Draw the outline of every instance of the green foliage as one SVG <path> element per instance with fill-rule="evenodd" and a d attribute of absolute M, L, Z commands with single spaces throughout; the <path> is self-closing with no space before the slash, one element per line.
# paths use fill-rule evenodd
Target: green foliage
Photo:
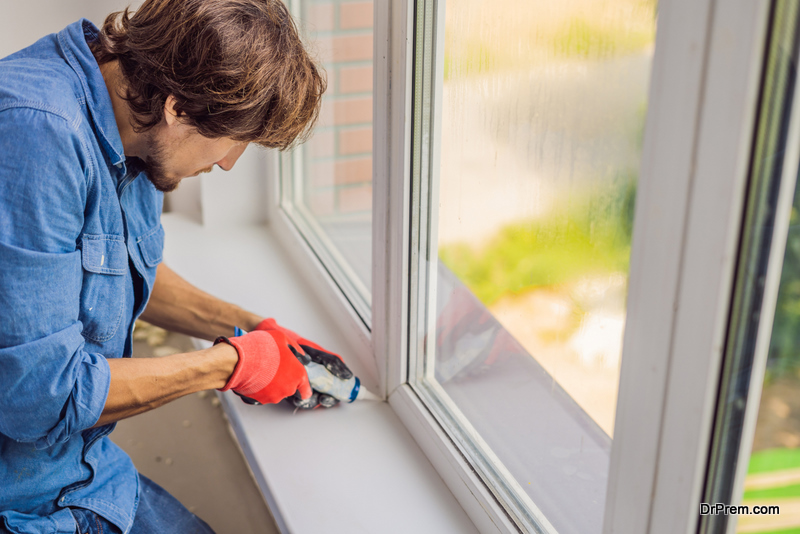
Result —
<path fill-rule="evenodd" d="M 751 456 L 748 466 L 748 474 L 754 474 L 770 472 L 796 468 L 800 467 L 800 449 L 786 448 L 775 448 L 754 452 Z"/>
<path fill-rule="evenodd" d="M 507 226 L 493 239 L 479 248 L 464 243 L 442 246 L 439 251 L 439 258 L 488 306 L 506 294 L 518 294 L 531 288 L 563 284 L 593 273 L 627 272 L 629 259 L 633 214 L 636 188 L 634 176 L 628 173 L 614 181 L 613 185 L 600 189 L 586 191 L 584 197 L 560 206 L 543 218 Z"/>
<path fill-rule="evenodd" d="M 778 377 L 785 374 L 796 372 L 800 367 L 800 212 L 800 190 L 795 193 L 794 206 L 791 212 L 789 229 L 774 320 L 769 352 L 768 369 L 770 377 Z"/>
<path fill-rule="evenodd" d="M 618 0 L 611 2 L 567 3 L 545 14 L 538 3 L 524 0 L 495 0 L 478 4 L 462 0 L 448 2 L 445 26 L 444 79 L 469 77 L 493 72 L 527 70 L 536 65 L 566 60 L 570 61 L 601 60 L 641 52 L 652 46 L 655 40 L 656 1 L 650 0 Z"/>
<path fill-rule="evenodd" d="M 754 534 L 800 534 L 800 528 L 796 527 L 793 528 L 777 530 L 761 531 Z"/>
<path fill-rule="evenodd" d="M 775 473 L 800 467 L 800 449 L 790 448 L 773 448 L 752 453 L 748 466 L 748 475 L 771 473 Z M 800 498 L 800 484 L 791 484 L 784 486 L 779 486 L 745 491 L 743 499 L 747 501 L 761 501 L 785 498 Z M 800 532 L 800 528 L 796 530 L 774 531 L 781 533 Z"/>
<path fill-rule="evenodd" d="M 612 25 L 599 23 L 590 19 L 577 17 L 572 20 L 558 32 L 553 40 L 553 46 L 555 54 L 562 57 L 591 59 L 606 58 L 638 51 L 651 44 L 654 39 L 654 34 L 649 28 L 636 31 L 631 31 Z"/>
<path fill-rule="evenodd" d="M 501 66 L 507 68 L 514 67 L 514 58 L 505 56 L 499 51 L 482 42 L 471 42 L 466 45 L 465 49 L 461 50 L 455 62 L 452 55 L 446 51 L 444 55 L 444 80 L 447 81 L 455 74 L 462 77 L 496 71 Z M 452 72 L 454 68 L 458 69 L 457 73 Z"/>
<path fill-rule="evenodd" d="M 743 498 L 744 500 L 755 501 L 759 501 L 783 498 L 800 498 L 800 484 L 786 486 L 745 491 Z"/>

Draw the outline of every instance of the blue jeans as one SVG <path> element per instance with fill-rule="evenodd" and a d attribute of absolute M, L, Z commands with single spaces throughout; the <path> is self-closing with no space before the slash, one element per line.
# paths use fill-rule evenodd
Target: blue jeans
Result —
<path fill-rule="evenodd" d="M 130 534 L 158 534 L 162 533 L 177 534 L 214 534 L 214 532 L 206 523 L 184 507 L 181 503 L 165 490 L 139 473 L 140 485 L 139 502 Z M 78 527 L 77 534 L 120 534 L 120 530 L 100 516 L 89 510 L 74 507 L 71 511 Z"/>

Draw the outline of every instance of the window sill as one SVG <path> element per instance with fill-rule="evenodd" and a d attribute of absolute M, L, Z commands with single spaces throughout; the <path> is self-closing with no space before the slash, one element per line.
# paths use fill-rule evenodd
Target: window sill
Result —
<path fill-rule="evenodd" d="M 281 531 L 299 533 L 323 531 L 329 534 L 344 532 L 404 533 L 408 532 L 455 533 L 478 532 L 388 403 L 363 401 L 333 409 L 294 413 L 288 405 L 257 407 L 245 405 L 233 393 L 222 394 L 223 403 L 239 443 Z M 224 228 L 206 228 L 175 214 L 165 214 L 162 220 L 167 233 L 165 257 L 167 263 L 190 282 L 215 295 L 267 316 L 277 316 L 285 326 L 310 333 L 318 343 L 346 355 L 349 345 L 288 260 L 268 226 L 231 226 Z M 376 372 L 357 360 L 344 357 L 370 390 L 377 390 Z"/>

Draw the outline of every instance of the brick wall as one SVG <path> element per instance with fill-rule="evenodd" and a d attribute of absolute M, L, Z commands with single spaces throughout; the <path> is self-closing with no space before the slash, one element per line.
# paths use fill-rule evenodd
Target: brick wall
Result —
<path fill-rule="evenodd" d="M 373 5 L 371 1 L 355 1 L 303 0 L 299 21 L 301 30 L 327 72 L 328 88 L 324 99 L 320 118 L 312 138 L 302 147 L 304 164 L 304 201 L 314 215 L 324 219 L 337 219 L 370 214 L 372 201 L 372 165 Z"/>

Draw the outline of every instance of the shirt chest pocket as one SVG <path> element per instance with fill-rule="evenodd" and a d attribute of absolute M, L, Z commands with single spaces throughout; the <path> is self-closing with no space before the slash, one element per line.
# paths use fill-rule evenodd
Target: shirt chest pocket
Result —
<path fill-rule="evenodd" d="M 155 268 L 162 260 L 164 241 L 164 230 L 160 223 L 154 228 L 136 239 L 139 249 L 146 268 Z"/>
<path fill-rule="evenodd" d="M 81 239 L 81 248 L 83 275 L 83 283 L 81 291 L 81 304 L 79 318 L 83 325 L 83 337 L 96 342 L 103 342 L 113 337 L 119 328 L 125 307 L 127 274 L 129 272 L 127 248 L 123 236 L 84 234 Z"/>
<path fill-rule="evenodd" d="M 145 294 L 143 298 L 148 299 L 154 285 L 156 277 L 157 267 L 162 260 L 164 241 L 164 231 L 162 226 L 160 224 L 136 239 L 143 266 L 142 270 L 140 273 L 144 279 L 144 290 Z"/>

